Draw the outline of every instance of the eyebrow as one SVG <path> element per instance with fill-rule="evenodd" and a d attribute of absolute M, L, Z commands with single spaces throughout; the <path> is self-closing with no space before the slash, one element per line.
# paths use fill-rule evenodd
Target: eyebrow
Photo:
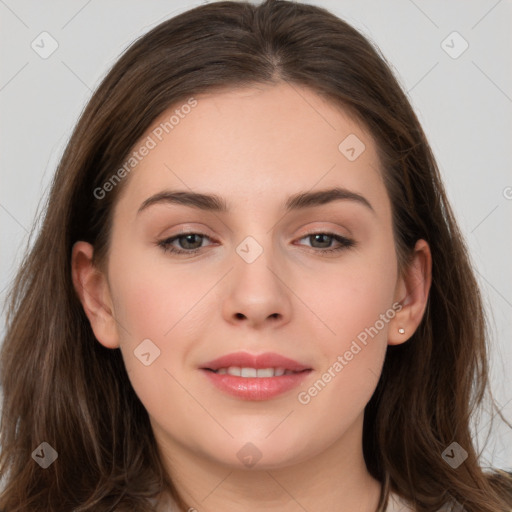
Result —
<path fill-rule="evenodd" d="M 229 212 L 228 204 L 224 198 L 215 194 L 208 194 L 186 191 L 174 191 L 166 190 L 153 195 L 145 200 L 140 207 L 137 214 L 151 206 L 157 204 L 178 204 L 202 210 L 223 213 Z M 370 203 L 364 196 L 344 188 L 336 187 L 328 189 L 311 192 L 303 192 L 292 195 L 286 201 L 283 206 L 286 211 L 298 210 L 326 204 L 336 201 L 343 200 L 354 201 L 364 206 L 374 213 L 375 211 Z"/>

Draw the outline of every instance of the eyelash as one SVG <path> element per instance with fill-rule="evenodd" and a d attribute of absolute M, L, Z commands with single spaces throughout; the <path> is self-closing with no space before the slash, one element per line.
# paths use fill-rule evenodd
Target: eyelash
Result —
<path fill-rule="evenodd" d="M 189 250 L 178 249 L 170 244 L 180 238 L 192 235 L 198 235 L 204 238 L 211 240 L 211 238 L 205 234 L 198 232 L 186 232 L 157 242 L 157 245 L 162 249 L 164 253 L 171 253 L 179 255 L 193 255 L 200 251 L 202 247 Z M 341 244 L 337 247 L 324 249 L 314 248 L 310 248 L 315 252 L 324 254 L 327 253 L 333 253 L 348 249 L 356 245 L 355 241 L 335 233 L 318 231 L 320 232 L 315 232 L 309 233 L 300 238 L 299 240 L 317 235 L 326 235 L 333 238 L 333 239 Z"/>

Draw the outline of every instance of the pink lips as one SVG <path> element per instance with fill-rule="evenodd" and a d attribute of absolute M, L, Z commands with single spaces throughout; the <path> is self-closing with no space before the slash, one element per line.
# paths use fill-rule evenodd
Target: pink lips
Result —
<path fill-rule="evenodd" d="M 274 367 L 275 368 L 280 367 L 292 371 L 300 372 L 311 368 L 296 361 L 282 356 L 278 354 L 269 352 L 257 355 L 253 355 L 245 352 L 237 352 L 220 357 L 212 361 L 206 363 L 200 368 L 215 370 L 232 366 L 241 367 L 247 367 L 259 369 Z"/>
<path fill-rule="evenodd" d="M 244 352 L 239 352 L 226 355 L 204 364 L 200 368 L 209 380 L 220 390 L 235 397 L 246 400 L 266 400 L 283 393 L 299 385 L 302 380 L 311 372 L 312 368 L 298 362 L 275 353 L 266 353 L 255 355 Z M 270 368 L 282 368 L 296 373 L 270 377 L 241 377 L 228 374 L 217 374 L 214 370 L 228 367 L 251 368 L 259 369 Z"/>

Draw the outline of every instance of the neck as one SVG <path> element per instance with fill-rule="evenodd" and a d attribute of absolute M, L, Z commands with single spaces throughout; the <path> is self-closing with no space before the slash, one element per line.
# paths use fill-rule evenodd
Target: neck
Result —
<path fill-rule="evenodd" d="M 297 512 L 316 510 L 343 512 L 376 512 L 382 485 L 368 473 L 362 451 L 362 414 L 346 434 L 321 453 L 288 467 L 258 468 L 259 464 L 250 469 L 234 468 L 200 456 L 168 438 L 163 441 L 162 452 L 167 456 L 165 463 L 177 490 L 190 507 L 200 512 L 236 512 L 243 510 L 254 512 L 264 511 Z M 170 510 L 164 506 L 161 510 Z"/>

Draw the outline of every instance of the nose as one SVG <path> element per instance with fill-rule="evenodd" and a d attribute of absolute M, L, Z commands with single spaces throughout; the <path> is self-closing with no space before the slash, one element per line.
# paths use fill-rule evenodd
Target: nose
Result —
<path fill-rule="evenodd" d="M 286 273 L 273 257 L 271 249 L 265 249 L 258 258 L 250 263 L 236 255 L 233 271 L 229 274 L 227 287 L 222 308 L 225 320 L 233 324 L 244 324 L 252 328 L 263 328 L 268 325 L 275 327 L 286 324 L 290 320 L 292 310 L 290 285 Z"/>

